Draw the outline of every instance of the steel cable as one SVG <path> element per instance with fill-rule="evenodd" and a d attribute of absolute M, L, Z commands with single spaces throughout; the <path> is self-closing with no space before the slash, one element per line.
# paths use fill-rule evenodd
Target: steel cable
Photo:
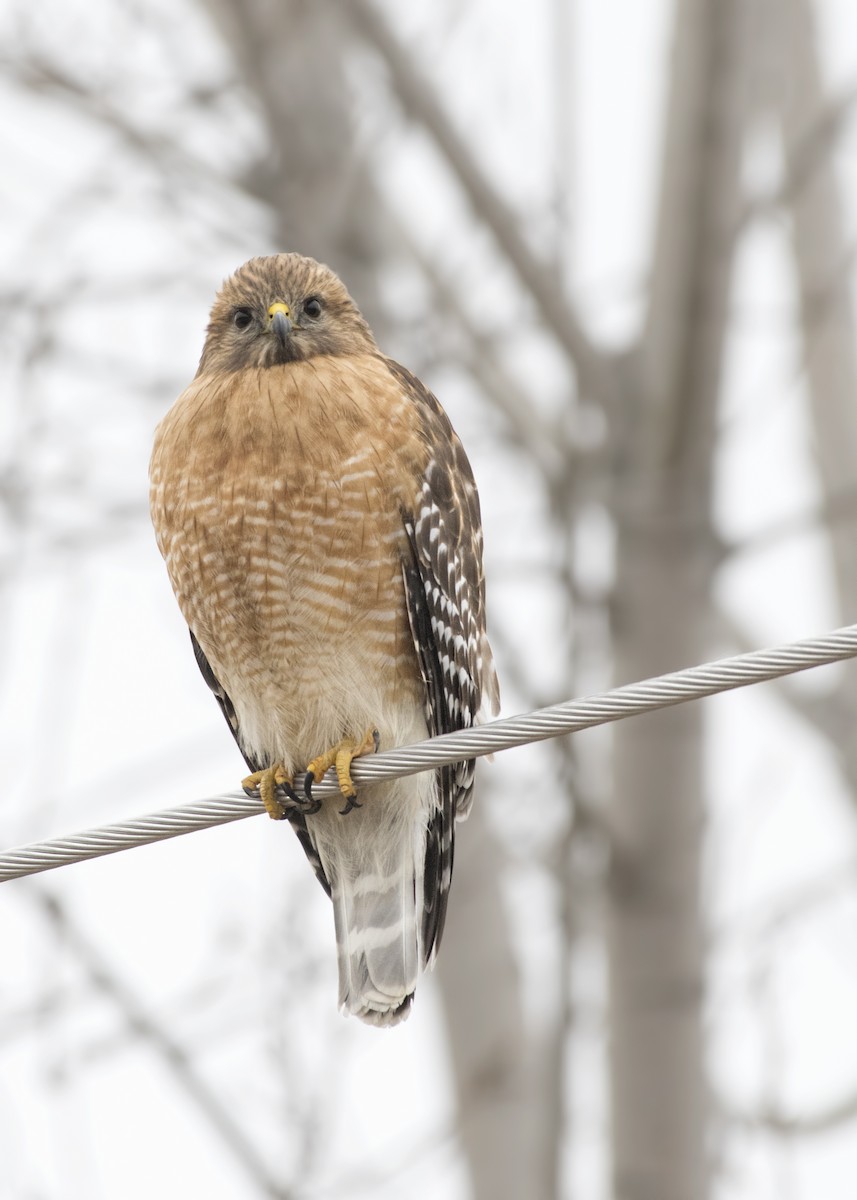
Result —
<path fill-rule="evenodd" d="M 857 656 L 857 625 L 850 625 L 821 637 L 723 659 L 617 688 L 602 694 L 570 701 L 356 760 L 352 768 L 355 785 L 403 776 L 635 716 Z M 0 882 L 5 881 L 264 813 L 261 802 L 237 791 L 75 834 L 13 848 L 0 854 Z M 320 799 L 338 795 L 332 773 L 313 790 Z"/>

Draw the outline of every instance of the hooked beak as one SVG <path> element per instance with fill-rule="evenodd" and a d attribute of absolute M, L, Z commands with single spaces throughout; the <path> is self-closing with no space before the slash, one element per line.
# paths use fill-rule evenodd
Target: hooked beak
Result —
<path fill-rule="evenodd" d="M 278 339 L 283 347 L 292 331 L 293 327 L 290 317 L 290 310 L 286 304 L 278 302 L 269 307 L 267 315 L 267 327 Z"/>

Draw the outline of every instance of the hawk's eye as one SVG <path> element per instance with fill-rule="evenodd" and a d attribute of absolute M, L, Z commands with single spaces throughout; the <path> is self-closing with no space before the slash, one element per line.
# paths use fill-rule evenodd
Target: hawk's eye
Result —
<path fill-rule="evenodd" d="M 316 319 L 321 315 L 322 309 L 322 304 L 319 298 L 314 296 L 307 299 L 303 305 L 303 311 L 306 316 L 312 319 Z"/>
<path fill-rule="evenodd" d="M 244 330 L 252 323 L 253 319 L 252 309 L 246 307 L 240 307 L 235 309 L 233 316 L 233 322 L 235 327 L 240 330 Z"/>

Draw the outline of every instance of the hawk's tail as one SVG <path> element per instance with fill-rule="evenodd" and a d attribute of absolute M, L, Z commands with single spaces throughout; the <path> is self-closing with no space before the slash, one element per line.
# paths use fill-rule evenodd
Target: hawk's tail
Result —
<path fill-rule="evenodd" d="M 359 807 L 343 816 L 330 804 L 307 822 L 330 884 L 333 903 L 339 967 L 339 1000 L 342 1008 L 370 1024 L 381 1026 L 393 1025 L 408 1017 L 418 977 L 436 947 L 438 936 L 432 936 L 433 945 L 425 946 L 425 912 L 441 903 L 434 893 L 440 877 L 426 878 L 427 843 L 431 850 L 432 832 L 441 813 L 434 807 L 434 779 L 428 774 L 362 789 Z"/>

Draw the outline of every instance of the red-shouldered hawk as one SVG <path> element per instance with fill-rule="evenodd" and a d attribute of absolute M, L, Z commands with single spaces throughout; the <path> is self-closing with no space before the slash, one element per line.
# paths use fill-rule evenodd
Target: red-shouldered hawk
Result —
<path fill-rule="evenodd" d="M 244 786 L 257 787 L 271 816 L 288 818 L 334 907 L 341 1007 L 374 1025 L 392 1025 L 408 1015 L 419 971 L 432 963 L 441 940 L 453 863 L 454 822 L 471 806 L 473 762 L 365 787 L 357 800 L 349 772 L 353 756 L 469 726 L 499 706 L 498 685 L 485 629 L 481 521 L 476 486 L 463 448 L 436 398 L 407 370 L 381 354 L 365 321 L 340 280 L 326 267 L 294 253 L 250 260 L 227 281 L 216 298 L 197 375 L 158 427 L 151 464 L 151 511 L 157 537 L 200 667 L 252 772 Z M 334 765 L 346 804 L 316 801 L 311 787 Z"/>

